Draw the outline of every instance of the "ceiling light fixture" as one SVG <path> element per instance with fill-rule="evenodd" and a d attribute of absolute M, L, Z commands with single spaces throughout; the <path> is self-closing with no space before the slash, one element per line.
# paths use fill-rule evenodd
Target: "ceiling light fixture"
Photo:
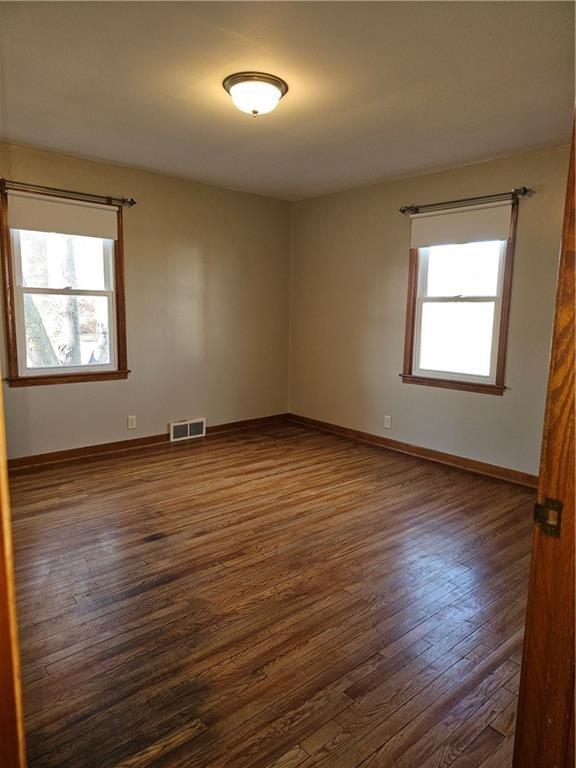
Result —
<path fill-rule="evenodd" d="M 259 115 L 269 113 L 275 109 L 279 101 L 288 91 L 288 84 L 282 79 L 270 74 L 249 71 L 231 74 L 224 79 L 223 86 L 231 97 L 233 102 L 238 109 L 255 117 Z"/>

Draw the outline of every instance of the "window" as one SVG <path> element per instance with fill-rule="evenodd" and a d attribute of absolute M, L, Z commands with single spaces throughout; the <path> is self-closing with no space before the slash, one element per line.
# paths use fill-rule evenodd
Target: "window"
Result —
<path fill-rule="evenodd" d="M 113 205 L 103 205 L 11 191 L 2 193 L 2 232 L 6 318 L 8 341 L 8 382 L 12 387 L 127 377 L 122 265 L 121 208 Z"/>
<path fill-rule="evenodd" d="M 504 369 L 510 293 L 516 207 L 509 203 L 505 206 L 478 206 L 459 211 L 425 216 L 413 228 L 410 266 L 409 289 L 403 381 L 408 383 L 467 390 L 499 395 L 504 392 Z M 461 220 L 472 212 L 474 216 L 473 227 Z"/>

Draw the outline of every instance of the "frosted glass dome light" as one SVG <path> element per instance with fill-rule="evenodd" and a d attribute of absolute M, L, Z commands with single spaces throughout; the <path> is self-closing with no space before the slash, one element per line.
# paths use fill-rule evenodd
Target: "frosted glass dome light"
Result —
<path fill-rule="evenodd" d="M 256 72 L 240 72 L 228 76 L 223 82 L 223 86 L 230 95 L 235 106 L 240 110 L 255 117 L 259 115 L 266 114 L 274 110 L 280 100 L 288 90 L 288 86 L 285 81 L 272 75 Z"/>
<path fill-rule="evenodd" d="M 277 87 L 269 83 L 256 81 L 248 81 L 235 84 L 230 89 L 230 95 L 235 106 L 240 110 L 248 114 L 259 115 L 268 113 L 275 109 L 281 97 L 281 93 Z"/>

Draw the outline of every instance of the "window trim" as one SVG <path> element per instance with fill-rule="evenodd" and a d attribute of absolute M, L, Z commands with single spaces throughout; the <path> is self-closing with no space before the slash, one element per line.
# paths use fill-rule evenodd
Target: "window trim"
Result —
<path fill-rule="evenodd" d="M 463 379 L 459 376 L 449 375 L 442 377 L 438 375 L 424 375 L 419 371 L 414 371 L 414 357 L 419 304 L 418 295 L 420 260 L 417 248 L 410 248 L 408 287 L 403 370 L 400 375 L 403 383 L 413 384 L 502 396 L 506 388 L 504 383 L 513 268 L 518 210 L 518 200 L 514 200 L 511 207 L 510 230 L 505 252 L 502 279 L 500 310 L 498 325 L 498 334 L 495 375 L 492 383 L 478 381 L 462 373 Z"/>
<path fill-rule="evenodd" d="M 8 221 L 8 195 L 4 189 L 0 194 L 0 244 L 2 267 L 5 330 L 7 346 L 6 350 L 7 370 L 6 382 L 12 387 L 17 387 L 127 379 L 130 372 L 127 365 L 126 323 L 123 242 L 123 212 L 121 207 L 117 207 L 117 218 L 118 238 L 113 243 L 114 330 L 115 334 L 116 362 L 114 369 L 96 370 L 86 368 L 65 373 L 60 371 L 52 373 L 43 372 L 36 374 L 21 374 L 19 364 L 19 355 L 17 335 L 17 305 L 15 291 L 14 261 L 12 251 L 12 241 Z"/>

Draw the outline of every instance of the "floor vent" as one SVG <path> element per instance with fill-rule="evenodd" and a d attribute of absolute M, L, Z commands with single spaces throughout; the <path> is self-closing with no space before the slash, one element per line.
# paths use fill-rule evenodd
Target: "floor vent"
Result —
<path fill-rule="evenodd" d="M 206 433 L 206 419 L 203 418 L 183 421 L 173 422 L 169 424 L 170 441 L 172 442 L 184 440 L 201 437 L 204 437 Z"/>

